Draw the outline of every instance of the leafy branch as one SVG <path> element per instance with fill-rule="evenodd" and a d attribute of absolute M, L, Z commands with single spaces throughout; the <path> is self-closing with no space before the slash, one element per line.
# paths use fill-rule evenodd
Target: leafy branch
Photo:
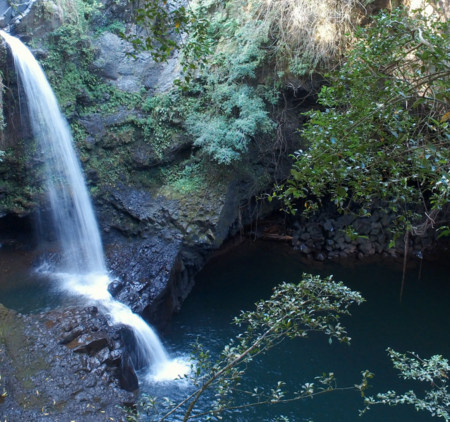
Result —
<path fill-rule="evenodd" d="M 437 212 L 448 204 L 449 154 L 450 140 L 448 118 L 449 114 L 448 95 L 450 76 L 448 38 L 449 23 L 440 21 L 436 15 L 428 15 L 419 10 L 412 14 L 405 9 L 399 8 L 389 13 L 385 12 L 376 17 L 372 25 L 355 30 L 355 45 L 346 53 L 342 66 L 328 75 L 328 84 L 323 87 L 319 95 L 320 108 L 306 113 L 309 120 L 301 132 L 306 147 L 293 155 L 293 164 L 290 176 L 283 185 L 279 186 L 272 197 L 280 199 L 289 212 L 296 213 L 299 199 L 307 200 L 306 212 L 319 209 L 324 199 L 330 199 L 341 212 L 356 211 L 361 215 L 367 215 L 377 206 L 387 207 L 398 216 L 398 230 L 421 233 L 423 225 L 430 226 L 430 209 Z M 424 204 L 424 210 L 421 214 L 410 204 Z"/>
<path fill-rule="evenodd" d="M 243 389 L 241 383 L 249 365 L 259 356 L 267 353 L 287 339 L 306 338 L 313 332 L 321 332 L 332 339 L 348 344 L 350 340 L 345 329 L 340 322 L 341 317 L 350 314 L 348 308 L 354 304 L 361 304 L 364 300 L 360 294 L 333 280 L 331 276 L 325 278 L 303 273 L 302 281 L 298 284 L 284 283 L 275 288 L 271 298 L 257 302 L 255 310 L 243 312 L 232 322 L 245 330 L 226 346 L 215 363 L 211 358 L 210 353 L 197 344 L 194 355 L 196 362 L 188 379 L 197 388 L 192 393 L 178 404 L 171 403 L 166 413 L 161 414 L 154 408 L 153 420 L 161 422 L 176 414 L 185 422 L 197 418 L 211 416 L 218 417 L 225 412 L 259 406 L 297 401 L 334 391 L 355 390 L 363 394 L 371 374 L 365 370 L 360 384 L 344 387 L 338 387 L 334 374 L 330 373 L 316 378 L 314 382 L 302 384 L 295 392 L 288 391 L 284 382 L 280 381 L 268 391 L 256 386 L 252 389 Z M 196 410 L 200 400 L 207 391 L 213 391 L 215 395 L 207 410 Z"/>
<path fill-rule="evenodd" d="M 207 16 L 207 8 L 200 3 L 195 5 L 185 6 L 180 1 L 164 0 L 145 0 L 136 11 L 135 21 L 138 26 L 139 30 L 135 32 L 122 32 L 121 37 L 131 43 L 133 49 L 131 55 L 135 58 L 140 52 L 148 51 L 156 62 L 166 62 L 178 49 L 183 53 L 182 65 L 185 83 L 188 83 L 199 66 L 204 66 L 206 59 L 212 52 L 212 41 L 209 34 L 210 26 Z"/>
<path fill-rule="evenodd" d="M 370 396 L 365 398 L 365 408 L 361 413 L 367 412 L 373 405 L 382 404 L 392 406 L 403 404 L 413 405 L 418 410 L 427 411 L 433 416 L 444 419 L 446 421 L 450 421 L 450 393 L 448 390 L 448 383 L 450 372 L 450 366 L 448 360 L 439 355 L 435 355 L 427 359 L 423 359 L 413 351 L 406 354 L 399 353 L 388 347 L 387 351 L 395 369 L 400 371 L 400 377 L 406 380 L 411 380 L 423 382 L 429 384 L 429 389 L 425 391 L 423 397 L 419 397 L 415 391 L 411 390 L 401 394 L 393 390 L 378 394 L 374 397 Z"/>

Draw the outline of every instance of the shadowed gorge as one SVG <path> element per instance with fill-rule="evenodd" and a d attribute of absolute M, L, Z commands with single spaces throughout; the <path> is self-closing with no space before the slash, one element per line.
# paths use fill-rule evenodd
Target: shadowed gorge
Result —
<path fill-rule="evenodd" d="M 9 421 L 107 421 L 140 422 L 224 420 L 240 422 L 372 421 L 450 419 L 448 404 L 448 261 L 450 226 L 450 111 L 448 99 L 450 64 L 448 4 L 439 0 L 284 0 L 164 0 L 38 0 L 21 4 L 0 0 L 0 259 L 0 413 Z"/>

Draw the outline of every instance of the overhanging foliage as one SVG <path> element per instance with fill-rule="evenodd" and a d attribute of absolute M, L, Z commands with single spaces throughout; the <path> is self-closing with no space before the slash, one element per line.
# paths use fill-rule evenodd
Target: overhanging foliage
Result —
<path fill-rule="evenodd" d="M 390 12 L 382 12 L 369 27 L 357 29 L 357 41 L 348 53 L 341 68 L 328 75 L 328 83 L 319 94 L 320 109 L 308 112 L 309 121 L 301 133 L 307 147 L 295 154 L 290 177 L 274 196 L 280 198 L 291 212 L 297 212 L 298 199 L 303 199 L 304 208 L 308 211 L 320 208 L 324 198 L 330 198 L 340 211 L 358 210 L 361 215 L 367 215 L 374 205 L 386 206 L 399 216 L 399 228 L 419 233 L 429 226 L 435 224 L 436 212 L 444 207 L 449 201 L 450 168 L 449 164 L 450 150 L 448 90 L 450 86 L 450 52 L 448 39 L 449 21 L 440 21 L 436 14 L 428 15 L 421 9 L 410 14 L 406 9 L 400 8 Z M 424 207 L 420 216 L 414 213 L 416 205 Z"/>
<path fill-rule="evenodd" d="M 255 406 L 270 405 L 298 401 L 334 391 L 353 390 L 363 394 L 368 385 L 368 380 L 372 375 L 367 371 L 363 371 L 361 384 L 340 388 L 333 373 L 324 374 L 307 383 L 301 383 L 295 391 L 289 391 L 283 381 L 276 382 L 273 388 L 266 390 L 257 385 L 249 389 L 241 381 L 245 377 L 247 369 L 259 356 L 271 352 L 284 341 L 296 338 L 306 338 L 314 332 L 319 332 L 340 342 L 349 343 L 350 339 L 340 321 L 342 316 L 350 315 L 349 307 L 364 301 L 360 293 L 353 291 L 340 282 L 335 282 L 332 276 L 322 277 L 305 273 L 299 283 L 283 283 L 275 288 L 270 298 L 256 303 L 254 310 L 241 313 L 233 322 L 244 330 L 224 348 L 217 360 L 211 357 L 211 353 L 196 343 L 193 358 L 192 370 L 188 378 L 194 387 L 194 391 L 180 403 L 166 402 L 167 407 L 155 400 L 147 401 L 150 420 L 161 422 L 175 417 L 185 422 L 191 420 L 213 420 L 222 419 L 228 412 L 241 411 Z M 214 393 L 214 398 L 206 409 L 198 409 L 199 399 L 209 392 Z M 128 420 L 135 420 L 131 414 Z"/>

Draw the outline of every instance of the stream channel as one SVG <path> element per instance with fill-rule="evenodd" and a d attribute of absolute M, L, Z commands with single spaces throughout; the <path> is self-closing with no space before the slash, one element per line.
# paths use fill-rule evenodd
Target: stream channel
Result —
<path fill-rule="evenodd" d="M 344 319 L 343 323 L 352 339 L 351 347 L 334 342 L 330 345 L 325 335 L 315 335 L 307 339 L 286 341 L 270 354 L 253 362 L 243 386 L 251 389 L 255 386 L 270 388 L 282 379 L 294 390 L 324 372 L 334 372 L 340 386 L 352 385 L 360 381 L 360 372 L 366 368 L 375 373 L 368 395 L 393 389 L 403 392 L 411 388 L 421 392 L 421 384 L 400 381 L 385 351 L 388 346 L 400 352 L 415 351 L 424 358 L 438 353 L 450 359 L 450 304 L 449 262 L 424 262 L 419 281 L 419 265 L 413 265 L 408 269 L 403 299 L 399 301 L 401 278 L 401 265 L 386 258 L 369 261 L 342 261 L 338 263 L 305 262 L 286 245 L 269 242 L 247 242 L 212 259 L 196 278 L 196 286 L 184 304 L 180 313 L 175 315 L 162 337 L 171 355 L 181 357 L 189 355 L 190 345 L 197 340 L 214 353 L 218 353 L 226 342 L 238 333 L 238 328 L 229 323 L 241 309 L 249 310 L 257 300 L 269 297 L 272 288 L 281 281 L 298 282 L 303 272 L 326 275 L 333 274 L 337 280 L 362 293 L 366 300 L 360 307 L 351 307 L 352 316 Z M 224 420 L 232 422 L 257 422 L 274 418 L 278 415 L 287 415 L 292 421 L 337 422 L 423 422 L 436 420 L 424 412 L 417 412 L 411 407 L 376 407 L 360 418 L 358 411 L 362 406 L 362 400 L 355 391 L 326 394 L 321 397 L 288 405 L 254 408 L 249 411 L 224 415 Z M 73 299 L 64 296 L 48 281 L 30 273 L 32 253 L 15 249 L 4 243 L 0 250 L 0 303 L 24 313 L 40 311 L 54 307 Z M 178 382 L 143 385 L 142 390 L 154 396 L 170 396 L 174 400 L 181 399 L 191 390 Z M 207 396 L 201 406 L 206 406 Z"/>

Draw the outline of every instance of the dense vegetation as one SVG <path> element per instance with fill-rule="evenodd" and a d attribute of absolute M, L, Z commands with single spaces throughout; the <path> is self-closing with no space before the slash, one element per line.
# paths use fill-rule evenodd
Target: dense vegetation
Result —
<path fill-rule="evenodd" d="M 293 155 L 293 167 L 289 178 L 274 194 L 291 213 L 317 211 L 324 201 L 331 201 L 339 211 L 369 215 L 376 207 L 387 208 L 398 217 L 393 231 L 421 235 L 430 227 L 446 229 L 446 216 L 439 212 L 445 209 L 449 199 L 448 132 L 449 107 L 448 102 L 449 74 L 448 23 L 435 3 L 431 3 L 424 9 L 412 11 L 401 7 L 389 12 L 383 12 L 362 28 L 353 27 L 361 18 L 362 4 L 350 1 L 328 1 L 315 8 L 307 1 L 268 2 L 258 1 L 220 3 L 201 0 L 188 9 L 172 7 L 164 15 L 164 25 L 148 26 L 150 33 L 146 40 L 134 39 L 137 50 L 150 48 L 163 60 L 178 44 L 164 36 L 170 27 L 193 34 L 181 46 L 186 80 L 180 82 L 184 89 L 179 100 L 194 99 L 191 108 L 185 110 L 186 129 L 202 152 L 220 164 L 231 164 L 249 153 L 249 145 L 271 143 L 271 149 L 282 148 L 279 129 L 283 122 L 279 109 L 283 91 L 291 84 L 300 85 L 303 77 L 321 74 L 326 78 L 318 97 L 319 107 L 304 114 L 309 121 L 301 131 L 304 147 Z M 161 6 L 149 0 L 140 11 L 138 20 L 142 25 L 153 21 Z M 158 44 L 148 43 L 157 38 Z"/>
<path fill-rule="evenodd" d="M 331 200 L 340 211 L 355 211 L 367 216 L 375 206 L 388 208 L 397 215 L 399 228 L 418 234 L 425 232 L 428 227 L 438 225 L 438 213 L 449 202 L 449 111 L 448 96 L 450 69 L 448 41 L 449 22 L 438 20 L 439 14 L 428 15 L 423 9 L 413 12 L 400 8 L 390 12 L 381 13 L 372 24 L 355 32 L 356 41 L 347 53 L 340 68 L 327 75 L 327 83 L 319 94 L 320 108 L 307 113 L 309 120 L 301 134 L 306 144 L 305 148 L 296 152 L 290 177 L 280 189 L 280 196 L 290 211 L 295 211 L 297 199 L 302 198 L 307 211 L 319 209 L 324 200 Z"/>
<path fill-rule="evenodd" d="M 238 171 L 253 181 L 252 193 L 256 194 L 269 185 L 272 164 L 254 171 L 251 162 L 261 159 L 266 163 L 275 155 L 285 154 L 286 147 L 282 132 L 286 105 L 282 95 L 287 85 L 297 86 L 296 78 L 308 80 L 314 70 L 327 66 L 342 49 L 345 41 L 342 36 L 356 6 L 355 2 L 330 1 L 325 8 L 315 9 L 308 3 L 289 2 L 286 9 L 267 7 L 264 2 L 232 2 L 198 1 L 189 9 L 150 1 L 144 8 L 138 10 L 137 22 L 148 25 L 151 37 L 143 38 L 141 32 L 132 31 L 126 23 L 102 19 L 102 3 L 77 0 L 64 3 L 63 24 L 45 37 L 44 46 L 48 53 L 42 63 L 71 124 L 87 174 L 96 174 L 90 182 L 91 194 L 98 195 L 119 181 L 139 183 L 148 187 L 163 186 L 160 191 L 166 195 L 185 195 L 205 188 L 209 183 L 215 185 L 224 182 Z M 141 92 L 127 93 L 106 82 L 92 68 L 96 53 L 92 40 L 106 31 L 120 33 L 136 47 L 135 54 L 150 48 L 155 59 L 166 60 L 181 43 L 183 73 L 177 83 L 182 88 L 152 96 L 142 87 Z M 90 137 L 80 120 L 93 114 L 112 115 L 128 109 L 128 117 L 108 129 L 101 142 L 85 142 Z M 187 142 L 192 146 L 193 158 L 174 164 L 173 168 L 159 168 L 157 164 L 165 162 L 168 153 Z M 301 30 L 301 22 L 291 20 L 300 7 L 308 13 L 308 25 L 318 29 L 322 38 L 315 43 L 315 32 Z M 333 19 L 331 10 L 339 10 L 339 37 L 324 38 L 325 30 Z M 153 156 L 150 164 L 139 167 L 132 160 L 137 151 L 150 151 Z M 183 31 L 189 31 L 189 37 L 179 40 Z M 48 12 L 44 7 L 40 14 L 45 17 Z M 40 47 L 41 40 L 35 39 L 35 46 Z"/>
<path fill-rule="evenodd" d="M 382 15 L 367 24 L 366 5 L 353 0 L 328 0 L 315 7 L 309 0 L 227 2 L 198 0 L 185 7 L 170 1 L 160 2 L 148 0 L 136 12 L 136 21 L 148 33 L 133 30 L 128 23 L 102 18 L 103 5 L 97 2 L 76 0 L 63 2 L 63 24 L 46 37 L 45 46 L 48 53 L 42 62 L 71 122 L 85 166 L 98 174 L 91 183 L 94 194 L 123 178 L 153 185 L 164 184 L 182 193 L 178 186 L 188 186 L 187 192 L 207 186 L 206 179 L 215 178 L 216 173 L 229 174 L 236 169 L 254 174 L 249 161 L 263 162 L 254 184 L 254 194 L 267 187 L 278 160 L 302 145 L 294 155 L 291 175 L 275 194 L 289 211 L 314 211 L 330 199 L 340 211 L 354 211 L 367 216 L 376 205 L 387 203 L 398 216 L 398 229 L 420 233 L 430 226 L 445 225 L 445 220 L 439 223 L 437 213 L 448 201 L 448 101 L 447 97 L 449 53 L 447 43 L 448 22 L 439 20 L 435 9 L 431 15 L 399 9 Z M 144 88 L 139 92 L 127 93 L 104 81 L 92 68 L 96 52 L 91 41 L 105 31 L 119 34 L 133 44 L 135 55 L 148 49 L 155 60 L 166 61 L 179 48 L 182 72 L 176 83 L 180 88 L 151 97 Z M 283 130 L 291 104 L 286 98 L 299 92 L 313 94 L 318 81 L 325 77 L 325 84 L 319 95 L 319 106 L 296 121 L 309 120 L 296 146 L 286 144 Z M 177 164 L 178 170 L 153 170 L 146 175 L 136 169 L 131 158 L 139 142 L 154 155 L 152 164 L 163 163 L 166 153 L 176 148 L 179 141 L 192 144 L 192 158 Z M 88 135 L 78 119 L 96 113 L 109 115 L 125 109 L 131 112 L 107 132 L 101 145 L 84 142 Z M 40 15 L 52 14 L 44 4 Z M 354 30 L 363 18 L 366 26 Z M 422 204 L 416 209 L 410 204 Z"/>
<path fill-rule="evenodd" d="M 267 2 L 256 0 L 244 2 L 229 2 L 225 3 L 209 0 L 198 0 L 188 9 L 166 2 L 164 8 L 158 2 L 148 1 L 138 12 L 138 22 L 146 26 L 150 34 L 144 39 L 131 35 L 125 37 L 132 41 L 137 51 L 150 49 L 156 59 L 165 59 L 178 44 L 170 38 L 170 29 L 175 28 L 176 32 L 187 31 L 188 37 L 181 47 L 184 74 L 180 83 L 184 89 L 184 97 L 197 97 L 197 105 L 185 115 L 187 132 L 193 137 L 195 145 L 219 164 L 230 164 L 242 158 L 251 143 L 263 143 L 265 135 L 271 139 L 276 138 L 276 129 L 281 123 L 281 118 L 270 113 L 279 103 L 283 91 L 288 84 L 294 89 L 315 72 L 329 66 L 341 52 L 346 42 L 344 35 L 352 22 L 358 19 L 358 3 L 354 1 L 329 0 L 316 7 L 309 1 L 292 0 L 283 2 Z"/>
<path fill-rule="evenodd" d="M 421 234 L 430 227 L 447 225 L 441 218 L 449 201 L 449 70 L 448 21 L 441 21 L 437 12 L 412 11 L 402 8 L 380 14 L 361 28 L 354 27 L 364 16 L 364 6 L 353 0 L 328 0 L 318 3 L 305 0 L 266 1 L 259 0 L 237 1 L 197 0 L 188 8 L 149 0 L 137 12 L 137 22 L 149 31 L 148 36 L 133 32 L 122 22 L 108 22 L 94 31 L 91 24 L 101 13 L 101 4 L 87 1 L 70 2 L 63 24 L 48 36 L 45 47 L 48 53 L 43 62 L 79 142 L 80 156 L 88 169 L 95 170 L 98 180 L 91 183 L 92 193 L 97 194 L 100 188 L 133 178 L 148 187 L 153 176 L 181 195 L 190 195 L 205 187 L 205 174 L 228 175 L 251 160 L 258 161 L 260 153 L 286 154 L 281 127 L 285 124 L 286 93 L 298 93 L 311 81 L 323 83 L 316 108 L 302 117 L 308 120 L 298 136 L 303 147 L 293 154 L 290 175 L 271 197 L 280 200 L 288 211 L 316 212 L 329 200 L 340 211 L 369 215 L 375 207 L 388 208 L 398 216 L 396 230 Z M 212 361 L 206 350 L 198 349 L 197 391 L 174 409 L 188 421 L 205 389 L 215 386 L 219 394 L 208 413 L 215 416 L 233 407 L 233 393 L 252 358 L 268 350 L 287 337 L 305 337 L 309 331 L 321 331 L 340 340 L 346 340 L 345 331 L 337 321 L 351 303 L 363 300 L 358 294 L 328 280 L 306 276 L 300 285 L 286 284 L 277 289 L 270 300 L 259 303 L 255 312 L 244 313 L 235 322 L 247 325 L 243 335 L 226 347 L 217 363 Z M 134 45 L 134 55 L 149 49 L 156 60 L 165 61 L 181 46 L 182 73 L 173 91 L 151 97 L 145 90 L 128 94 L 107 83 L 90 68 L 96 56 L 91 39 L 104 31 L 119 33 Z M 437 356 L 423 361 L 390 351 L 391 358 L 405 377 L 433 382 L 434 387 L 423 401 L 413 394 L 399 395 L 392 391 L 366 400 L 366 405 L 409 403 L 448 420 L 447 361 Z M 311 382 L 289 396 L 280 383 L 268 394 L 254 390 L 247 405 L 297 400 L 336 389 L 333 376 L 322 377 L 319 390 Z M 96 113 L 104 117 L 122 110 L 130 111 L 126 118 L 107 130 L 100 147 L 86 142 L 87 134 L 79 119 Z M 163 168 L 141 171 L 133 169 L 131 145 L 151 147 L 155 162 Z M 163 166 L 165 155 L 183 136 L 189 139 L 192 156 L 168 169 Z M 257 174 L 254 193 L 266 188 L 270 179 Z M 365 372 L 362 383 L 355 388 L 364 392 L 369 374 Z M 315 95 L 313 82 L 308 90 L 311 96 Z"/>

